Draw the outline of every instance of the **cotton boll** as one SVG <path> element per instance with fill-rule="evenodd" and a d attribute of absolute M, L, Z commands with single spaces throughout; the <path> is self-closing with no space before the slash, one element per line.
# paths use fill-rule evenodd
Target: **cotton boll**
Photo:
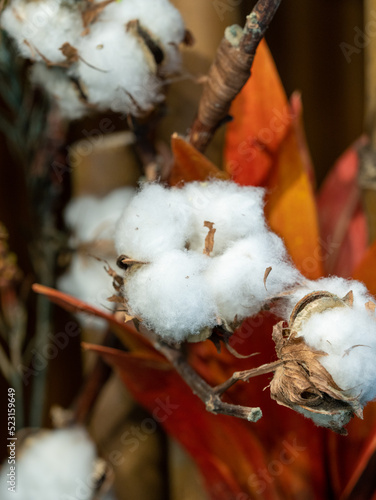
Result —
<path fill-rule="evenodd" d="M 341 307 L 327 310 L 318 314 L 314 314 L 303 324 L 301 334 L 308 345 L 317 350 L 323 351 L 329 354 L 320 359 L 321 364 L 325 367 L 332 376 L 337 385 L 350 396 L 358 397 L 363 405 L 376 397 L 376 376 L 375 372 L 376 354 L 376 318 L 365 310 L 364 303 L 361 307 Z"/>
<path fill-rule="evenodd" d="M 213 255 L 218 255 L 234 242 L 240 239 L 266 230 L 263 208 L 263 202 L 264 190 L 256 187 L 243 187 L 231 182 L 216 181 L 212 182 L 202 183 L 197 182 L 186 184 L 183 191 L 192 209 L 194 216 L 190 237 L 190 248 L 198 251 L 202 251 L 208 230 L 203 225 L 204 221 L 213 222 L 216 230 L 214 241 Z"/>
<path fill-rule="evenodd" d="M 174 249 L 184 249 L 192 221 L 192 216 L 190 208 L 186 203 L 181 191 L 176 189 L 166 189 L 156 184 L 150 184 L 144 186 L 141 192 L 135 197 L 124 211 L 117 225 L 115 243 L 118 254 L 123 254 L 133 259 L 144 261 L 151 261 L 165 252 Z"/>
<path fill-rule="evenodd" d="M 160 335 L 179 342 L 184 340 L 191 335 L 198 335 L 202 329 L 208 326 L 214 326 L 216 321 L 216 309 L 210 291 L 202 274 L 208 265 L 208 257 L 191 252 L 176 250 L 172 250 L 164 253 L 152 263 L 144 265 L 126 277 L 124 288 L 124 294 L 128 301 L 129 308 L 134 315 L 140 316 L 146 325 Z"/>
<path fill-rule="evenodd" d="M 59 0 L 39 0 L 35 1 L 13 0 L 1 15 L 1 25 L 17 43 L 19 49 L 23 57 L 38 61 L 43 61 L 43 56 L 53 63 L 63 63 L 66 59 L 59 49 L 66 41 L 74 46 L 83 28 L 81 16 L 76 3 L 64 3 Z"/>
<path fill-rule="evenodd" d="M 0 487 L 2 500 L 48 500 L 64 498 L 80 498 L 80 500 L 91 500 L 94 492 L 93 487 L 92 476 L 96 454 L 94 445 L 84 429 L 80 427 L 42 432 L 29 439 L 29 443 L 25 442 L 25 446 L 17 458 L 16 467 L 16 486 L 15 491 L 9 491 L 7 482 L 8 478 L 6 474 L 9 473 L 9 465 L 5 463 L 0 474 Z"/>
<path fill-rule="evenodd" d="M 299 282 L 303 278 L 289 261 L 282 240 L 275 234 L 268 232 L 262 232 L 257 235 L 252 236 L 234 243 L 223 255 L 213 258 L 206 275 L 207 280 L 216 302 L 219 316 L 227 322 L 232 323 L 235 319 L 240 320 L 257 313 L 268 299 Z M 273 267 L 267 279 L 265 289 L 264 280 L 265 272 L 268 267 Z"/>
<path fill-rule="evenodd" d="M 151 109 L 155 103 L 164 99 L 161 93 L 161 86 L 153 72 L 156 69 L 151 66 L 144 49 L 135 36 L 127 31 L 124 25 L 114 22 L 105 23 L 99 21 L 92 26 L 89 34 L 81 38 L 77 46 L 81 58 L 76 65 L 75 71 L 83 84 L 89 101 L 101 109 L 110 109 L 114 111 L 138 115 L 141 110 Z"/>
<path fill-rule="evenodd" d="M 44 88 L 48 95 L 55 100 L 60 110 L 62 117 L 72 120 L 81 118 L 88 113 L 88 107 L 79 98 L 78 90 L 75 85 L 70 79 L 62 68 L 49 68 L 43 63 L 35 63 L 30 70 L 30 79 L 32 84 Z"/>

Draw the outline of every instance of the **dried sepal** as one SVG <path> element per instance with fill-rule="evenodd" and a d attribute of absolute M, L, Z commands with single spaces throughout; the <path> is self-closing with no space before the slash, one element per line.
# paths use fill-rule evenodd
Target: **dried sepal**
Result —
<path fill-rule="evenodd" d="M 205 239 L 205 247 L 203 253 L 208 256 L 212 253 L 214 246 L 214 235 L 216 231 L 214 227 L 214 222 L 204 221 L 204 227 L 208 228 L 209 230 L 207 235 Z"/>
<path fill-rule="evenodd" d="M 69 67 L 70 66 L 74 63 L 78 62 L 79 58 L 78 50 L 66 41 L 59 49 L 66 58 L 66 63 Z"/>
<path fill-rule="evenodd" d="M 374 315 L 375 313 L 376 308 L 376 304 L 373 302 L 371 301 L 367 301 L 369 302 L 365 303 L 365 307 L 366 309 L 369 313 Z"/>
<path fill-rule="evenodd" d="M 265 289 L 266 290 L 267 290 L 267 286 L 266 285 L 267 279 L 272 270 L 272 267 L 269 267 L 265 269 L 265 271 L 263 281 Z"/>
<path fill-rule="evenodd" d="M 312 419 L 317 425 L 327 427 L 341 434 L 346 434 L 344 427 L 355 414 L 362 418 L 362 406 L 356 398 L 348 397 L 334 381 L 331 375 L 320 363 L 320 359 L 328 353 L 315 350 L 308 346 L 300 335 L 303 322 L 314 314 L 319 314 L 328 309 L 335 307 L 349 307 L 348 295 L 342 299 L 331 293 L 319 291 L 309 294 L 299 301 L 293 310 L 288 324 L 281 322 L 274 326 L 273 337 L 278 358 L 284 362 L 276 370 L 272 381 L 270 385 L 271 397 L 280 404 L 291 408 Z"/>

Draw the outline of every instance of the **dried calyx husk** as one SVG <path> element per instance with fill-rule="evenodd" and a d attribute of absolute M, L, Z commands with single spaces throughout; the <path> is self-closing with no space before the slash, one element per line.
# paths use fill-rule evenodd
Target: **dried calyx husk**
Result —
<path fill-rule="evenodd" d="M 333 308 L 344 308 L 352 306 L 353 298 L 352 291 L 342 298 L 326 291 L 317 291 L 307 295 L 297 303 L 292 312 L 288 324 L 282 321 L 275 325 L 273 331 L 273 339 L 275 343 L 277 355 L 283 362 L 276 370 L 270 386 L 271 396 L 280 404 L 288 407 L 312 419 L 317 425 L 329 428 L 338 433 L 346 435 L 347 431 L 343 428 L 355 414 L 362 419 L 362 406 L 357 398 L 348 396 L 335 382 L 330 374 L 320 362 L 320 358 L 327 355 L 326 352 L 313 349 L 307 345 L 301 333 L 304 323 L 315 314 L 319 314 Z"/>

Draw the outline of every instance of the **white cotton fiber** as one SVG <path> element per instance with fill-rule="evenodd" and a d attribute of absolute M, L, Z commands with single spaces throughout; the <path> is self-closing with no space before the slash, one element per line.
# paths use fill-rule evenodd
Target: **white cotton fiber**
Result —
<path fill-rule="evenodd" d="M 95 253 L 95 245 L 93 248 L 93 255 L 88 255 L 76 253 L 72 256 L 71 262 L 68 270 L 61 276 L 57 280 L 56 286 L 61 291 L 77 298 L 100 310 L 107 312 L 111 312 L 111 305 L 107 299 L 114 294 L 113 283 L 113 278 L 105 271 L 105 263 L 97 260 L 93 256 Z M 79 313 L 77 316 L 83 326 L 94 328 L 100 330 L 106 327 L 106 321 L 93 317 L 84 313 Z M 108 264 L 114 269 L 117 261 L 113 258 L 107 260 Z"/>
<path fill-rule="evenodd" d="M 135 194 L 135 189 L 130 187 L 123 187 L 113 191 L 103 198 L 97 198 L 93 196 L 82 196 L 71 200 L 65 210 L 64 216 L 66 224 L 72 233 L 69 243 L 74 250 L 69 269 L 57 280 L 57 288 L 101 310 L 109 312 L 111 305 L 107 299 L 114 294 L 112 279 L 105 270 L 105 262 L 99 261 L 94 257 L 104 259 L 114 270 L 116 266 L 116 256 L 114 241 L 116 223 L 122 211 L 128 204 Z M 83 325 L 101 329 L 105 328 L 105 321 L 79 313 L 78 317 Z"/>
<path fill-rule="evenodd" d="M 85 242 L 101 239 L 114 239 L 116 224 L 124 208 L 129 204 L 135 193 L 135 189 L 131 187 L 123 187 L 112 191 L 102 199 L 94 196 L 82 196 L 72 199 L 67 206 L 64 213 L 65 221 L 68 227 L 72 230 L 78 241 Z"/>
<path fill-rule="evenodd" d="M 192 220 L 192 214 L 182 195 L 181 191 L 174 189 L 169 190 L 157 184 L 149 184 L 144 186 L 140 193 L 134 198 L 124 211 L 118 223 L 115 238 L 116 248 L 119 255 L 123 254 L 133 259 L 144 261 L 151 261 L 165 252 L 170 250 L 177 249 L 183 250 L 188 239 Z"/>
<path fill-rule="evenodd" d="M 278 312 L 284 319 L 288 320 L 295 305 L 306 295 L 315 291 L 327 291 L 336 295 L 341 298 L 345 297 L 349 291 L 353 291 L 354 297 L 354 303 L 363 305 L 371 299 L 370 295 L 364 284 L 358 281 L 345 279 L 338 277 L 327 277 L 315 281 L 311 280 L 305 280 L 303 285 L 292 290 L 292 291 L 277 307 Z"/>
<path fill-rule="evenodd" d="M 118 112 L 138 114 L 137 106 L 145 110 L 151 108 L 155 102 L 163 99 L 163 95 L 159 95 L 161 86 L 156 77 L 142 46 L 134 35 L 126 31 L 125 26 L 116 22 L 97 22 L 91 29 L 89 34 L 81 38 L 77 47 L 81 57 L 77 64 L 75 71 L 83 84 L 89 101 L 101 109 L 111 109 Z"/>
<path fill-rule="evenodd" d="M 211 327 L 222 320 L 229 325 L 257 313 L 268 300 L 286 289 L 302 282 L 303 278 L 290 262 L 282 240 L 268 230 L 263 213 L 263 189 L 245 188 L 230 182 L 218 181 L 209 181 L 204 183 L 187 183 L 183 189 L 169 188 L 154 184 L 145 185 L 126 208 L 119 221 L 116 231 L 116 246 L 118 253 L 135 260 L 148 263 L 126 271 L 124 277 L 126 281 L 124 294 L 132 313 L 140 318 L 159 335 L 181 341 L 193 334 L 197 334 L 206 327 Z M 205 250 L 210 255 L 204 255 L 205 241 L 209 231 L 203 221 L 214 222 L 214 246 Z M 267 280 L 265 290 L 264 279 L 266 269 L 272 267 Z"/>
<path fill-rule="evenodd" d="M 40 0 L 34 1 L 12 0 L 1 16 L 1 26 L 16 41 L 22 56 L 37 61 L 43 61 L 43 57 L 53 63 L 63 63 L 66 59 L 59 49 L 66 41 L 75 47 L 83 27 L 79 11 L 75 3 L 64 2 L 60 0 Z"/>
<path fill-rule="evenodd" d="M 62 68 L 53 67 L 49 69 L 44 63 L 35 63 L 30 69 L 30 80 L 32 84 L 44 88 L 49 96 L 56 102 L 60 109 L 61 117 L 69 119 L 78 119 L 87 114 L 88 108 L 86 104 L 80 100 L 78 89 Z"/>
<path fill-rule="evenodd" d="M 204 272 L 209 263 L 209 258 L 196 253 L 178 250 L 172 250 L 164 253 L 150 264 L 143 265 L 127 277 L 124 289 L 124 294 L 127 299 L 131 312 L 135 315 L 140 315 L 146 325 L 165 337 L 178 341 L 182 341 L 189 335 L 199 334 L 202 329 L 207 326 L 214 326 L 216 321 L 216 309 L 210 289 L 204 278 Z"/>
<path fill-rule="evenodd" d="M 138 19 L 141 25 L 161 47 L 164 53 L 164 59 L 161 65 L 161 71 L 165 74 L 172 72 L 176 72 L 180 66 L 180 54 L 177 47 L 184 39 L 185 31 L 185 27 L 180 12 L 167 0 L 126 0 L 119 2 L 114 2 L 107 7 L 103 12 L 101 18 L 104 22 L 115 20 L 125 25 L 131 20 Z"/>
<path fill-rule="evenodd" d="M 219 316 L 229 323 L 236 319 L 240 320 L 258 313 L 267 300 L 302 280 L 302 277 L 289 261 L 282 241 L 277 235 L 265 231 L 236 242 L 223 254 L 213 258 L 206 275 L 211 290 L 215 298 Z M 264 284 L 265 270 L 270 267 L 272 269 L 266 281 L 266 288 Z"/>
<path fill-rule="evenodd" d="M 190 247 L 197 251 L 203 250 L 207 229 L 203 226 L 204 221 L 214 222 L 216 230 L 213 255 L 219 255 L 233 242 L 251 235 L 266 231 L 266 224 L 264 218 L 263 205 L 264 189 L 255 187 L 243 187 L 231 182 L 215 181 L 204 183 L 195 182 L 186 184 L 183 191 L 192 209 L 194 218 L 191 230 Z"/>
<path fill-rule="evenodd" d="M 16 467 L 16 486 L 15 491 L 8 491 L 7 476 L 9 472 L 9 465 L 5 462 L 0 474 L 0 488 L 2 500 L 34 500 L 71 499 L 91 500 L 94 492 L 92 477 L 96 455 L 95 447 L 85 430 L 79 427 L 42 432 L 30 438 L 17 458 Z"/>
<path fill-rule="evenodd" d="M 320 313 L 314 314 L 303 323 L 301 333 L 307 344 L 317 350 L 321 350 L 329 354 L 320 359 L 321 364 L 329 371 L 337 385 L 350 396 L 358 398 L 363 405 L 376 397 L 376 372 L 375 368 L 376 352 L 376 319 L 374 314 L 366 310 L 364 297 L 361 290 L 361 294 L 354 294 L 354 305 L 330 309 Z M 360 284 L 352 281 L 352 288 L 356 289 Z M 341 294 L 344 290 L 340 288 Z"/>

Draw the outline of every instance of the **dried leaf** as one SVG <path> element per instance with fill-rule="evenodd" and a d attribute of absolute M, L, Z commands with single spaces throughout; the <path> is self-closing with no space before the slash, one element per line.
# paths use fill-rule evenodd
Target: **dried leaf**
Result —
<path fill-rule="evenodd" d="M 171 138 L 171 145 L 174 158 L 174 162 L 170 176 L 169 183 L 173 186 L 185 182 L 200 181 L 204 181 L 208 179 L 218 179 L 225 180 L 229 179 L 229 175 L 225 172 L 219 169 L 209 160 L 195 148 L 182 138 L 175 134 Z"/>
<path fill-rule="evenodd" d="M 107 301 L 115 303 L 122 304 L 124 303 L 124 298 L 123 298 L 118 295 L 112 295 L 106 299 Z"/>
<path fill-rule="evenodd" d="M 354 295 L 352 290 L 350 290 L 342 300 L 350 307 L 352 307 L 354 302 Z"/>
<path fill-rule="evenodd" d="M 374 314 L 376 309 L 376 304 L 374 302 L 370 301 L 369 301 L 365 304 L 365 308 L 370 312 Z"/>
<path fill-rule="evenodd" d="M 216 231 L 214 227 L 214 223 L 205 220 L 203 225 L 209 229 L 209 231 L 205 239 L 205 247 L 203 251 L 204 255 L 210 256 L 213 250 L 214 246 L 214 235 Z"/>
<path fill-rule="evenodd" d="M 66 58 L 66 62 L 68 66 L 69 66 L 78 61 L 79 60 L 79 56 L 78 51 L 77 49 L 67 42 L 65 42 L 59 49 L 63 54 Z"/>
<path fill-rule="evenodd" d="M 104 9 L 104 8 L 115 0 L 106 0 L 96 3 L 92 2 L 88 2 L 86 8 L 82 12 L 82 19 L 83 25 L 85 29 L 84 34 L 87 34 L 89 31 L 89 26 L 94 23 L 97 19 L 99 15 Z"/>
<path fill-rule="evenodd" d="M 266 282 L 269 275 L 272 270 L 272 267 L 267 267 L 269 268 L 266 268 L 264 275 L 263 283 L 264 283 L 265 290 L 267 290 Z"/>

